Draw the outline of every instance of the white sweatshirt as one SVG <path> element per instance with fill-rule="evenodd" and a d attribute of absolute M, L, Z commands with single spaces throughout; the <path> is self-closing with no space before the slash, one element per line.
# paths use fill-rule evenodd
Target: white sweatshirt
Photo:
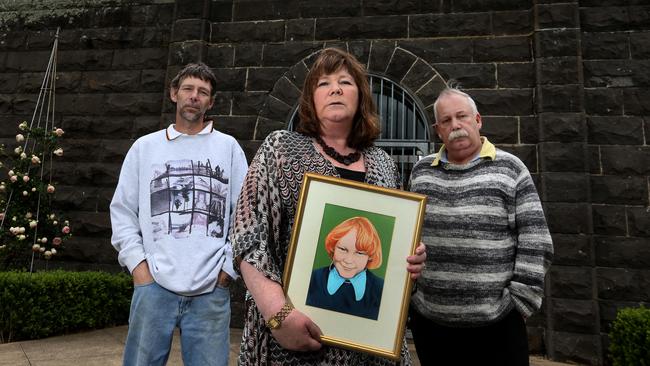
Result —
<path fill-rule="evenodd" d="M 210 124 L 197 135 L 188 135 L 180 133 L 171 125 L 166 129 L 139 138 L 130 149 L 124 161 L 115 193 L 110 206 L 112 229 L 112 245 L 119 251 L 118 262 L 132 271 L 141 261 L 146 260 L 150 271 L 156 283 L 173 292 L 185 296 L 194 296 L 212 291 L 216 284 L 218 274 L 222 269 L 232 277 L 237 278 L 232 262 L 232 250 L 228 237 L 228 230 L 234 209 L 247 169 L 245 156 L 237 141 L 232 137 L 217 131 Z"/>

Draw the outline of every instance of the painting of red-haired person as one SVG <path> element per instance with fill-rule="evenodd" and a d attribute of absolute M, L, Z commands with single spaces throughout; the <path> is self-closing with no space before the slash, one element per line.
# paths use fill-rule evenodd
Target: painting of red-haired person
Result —
<path fill-rule="evenodd" d="M 384 283 L 383 279 L 369 270 L 380 268 L 382 261 L 382 247 L 380 237 L 373 223 L 367 217 L 357 216 L 346 219 L 334 227 L 327 235 L 323 243 L 325 249 L 331 261 L 329 265 L 313 270 L 311 277 L 306 300 L 306 304 L 312 306 L 375 320 L 378 316 Z"/>

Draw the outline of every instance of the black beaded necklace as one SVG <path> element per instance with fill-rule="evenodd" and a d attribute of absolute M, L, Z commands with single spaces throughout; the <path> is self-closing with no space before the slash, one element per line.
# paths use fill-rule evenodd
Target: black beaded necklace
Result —
<path fill-rule="evenodd" d="M 338 162 L 347 166 L 352 164 L 359 160 L 361 156 L 361 153 L 357 151 L 351 153 L 344 156 L 339 153 L 333 148 L 326 144 L 324 140 L 319 136 L 314 137 L 318 143 L 326 154 Z"/>

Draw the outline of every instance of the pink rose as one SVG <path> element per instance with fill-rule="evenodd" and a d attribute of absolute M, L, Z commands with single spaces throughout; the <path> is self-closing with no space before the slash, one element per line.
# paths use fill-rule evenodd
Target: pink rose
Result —
<path fill-rule="evenodd" d="M 48 184 L 47 188 L 47 192 L 50 193 L 54 193 L 55 191 L 55 187 L 51 185 Z"/>
<path fill-rule="evenodd" d="M 52 243 L 54 246 L 58 246 L 62 243 L 62 239 L 59 237 L 54 237 L 52 241 Z"/>
<path fill-rule="evenodd" d="M 64 226 L 62 229 L 62 233 L 65 234 L 69 234 L 70 232 L 70 227 L 68 226 Z"/>

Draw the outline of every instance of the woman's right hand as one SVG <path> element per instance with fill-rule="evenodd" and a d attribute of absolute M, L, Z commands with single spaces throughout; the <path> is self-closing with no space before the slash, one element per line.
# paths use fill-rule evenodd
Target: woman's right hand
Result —
<path fill-rule="evenodd" d="M 303 313 L 294 308 L 287 317 L 282 322 L 280 327 L 272 331 L 272 335 L 283 348 L 294 351 L 314 351 L 319 350 L 322 346 L 320 339 L 322 332 L 318 326 L 307 316 Z"/>

